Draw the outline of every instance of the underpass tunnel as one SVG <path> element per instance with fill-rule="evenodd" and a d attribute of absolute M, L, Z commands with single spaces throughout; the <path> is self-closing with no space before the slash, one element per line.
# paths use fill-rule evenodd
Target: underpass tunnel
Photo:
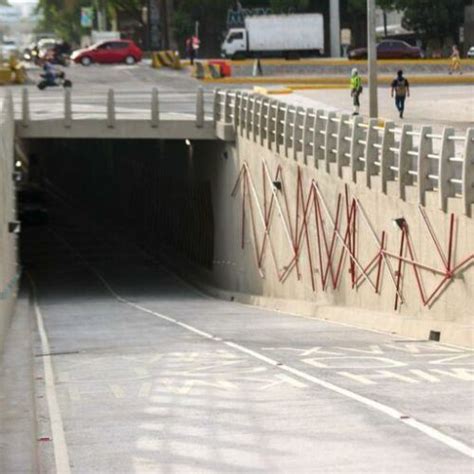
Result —
<path fill-rule="evenodd" d="M 205 160 L 201 145 L 182 140 L 145 140 L 43 139 L 25 141 L 21 145 L 28 159 L 26 177 L 20 189 L 18 203 L 22 227 L 20 259 L 25 270 L 40 266 L 45 269 L 55 257 L 54 252 L 38 248 L 50 238 L 44 232 L 75 228 L 76 233 L 87 234 L 88 245 L 97 247 L 91 251 L 98 259 L 104 250 L 103 236 L 112 236 L 120 241 L 124 249 L 130 246 L 142 250 L 144 255 L 161 262 L 162 255 L 172 258 L 174 262 L 187 262 L 209 270 L 213 266 L 214 224 L 211 183 L 199 173 L 200 161 Z"/>

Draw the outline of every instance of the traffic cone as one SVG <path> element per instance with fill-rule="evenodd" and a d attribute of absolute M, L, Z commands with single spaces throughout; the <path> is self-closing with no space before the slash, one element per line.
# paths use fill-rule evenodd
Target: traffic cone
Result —
<path fill-rule="evenodd" d="M 258 59 L 255 59 L 253 67 L 253 77 L 262 76 L 263 74 L 260 58 L 256 58 Z"/>

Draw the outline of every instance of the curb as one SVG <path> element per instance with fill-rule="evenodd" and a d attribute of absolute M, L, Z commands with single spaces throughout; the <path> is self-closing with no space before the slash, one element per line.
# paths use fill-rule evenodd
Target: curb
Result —
<path fill-rule="evenodd" d="M 287 86 L 288 85 L 296 86 L 301 84 L 313 87 L 325 85 L 340 86 L 342 84 L 349 88 L 349 78 L 344 76 L 322 76 L 318 77 L 286 76 L 261 76 L 259 77 L 231 77 L 219 79 L 204 79 L 204 82 L 224 84 L 274 84 Z M 454 84 L 474 84 L 474 75 L 448 76 L 411 75 L 409 79 L 411 84 L 423 84 L 427 85 L 434 84 L 445 85 Z M 378 85 L 384 85 L 390 84 L 394 76 L 383 75 L 378 77 Z M 362 76 L 363 83 L 367 84 L 367 78 Z"/>

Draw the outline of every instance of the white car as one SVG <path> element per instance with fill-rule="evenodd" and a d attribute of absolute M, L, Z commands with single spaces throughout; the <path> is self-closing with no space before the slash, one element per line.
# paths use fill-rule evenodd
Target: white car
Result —
<path fill-rule="evenodd" d="M 467 53 L 467 57 L 470 58 L 474 58 L 474 46 L 471 46 L 468 51 Z"/>

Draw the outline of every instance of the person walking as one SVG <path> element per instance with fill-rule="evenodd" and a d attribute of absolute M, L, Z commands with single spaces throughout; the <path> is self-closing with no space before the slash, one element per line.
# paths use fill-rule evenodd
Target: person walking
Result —
<path fill-rule="evenodd" d="M 350 82 L 351 93 L 351 97 L 353 98 L 353 115 L 359 115 L 360 103 L 359 97 L 363 90 L 361 77 L 359 75 L 357 68 L 353 68 L 352 70 Z"/>
<path fill-rule="evenodd" d="M 395 93 L 395 104 L 397 109 L 399 113 L 400 118 L 403 118 L 406 97 L 410 97 L 409 83 L 407 79 L 403 75 L 403 71 L 399 70 L 397 73 L 397 77 L 392 81 L 391 88 L 391 97 L 393 98 Z"/>
<path fill-rule="evenodd" d="M 458 48 L 457 45 L 453 45 L 452 48 L 452 52 L 450 57 L 451 59 L 451 64 L 449 70 L 449 72 L 450 76 L 453 72 L 457 72 L 461 75 L 462 74 L 461 67 L 460 53 Z"/>

